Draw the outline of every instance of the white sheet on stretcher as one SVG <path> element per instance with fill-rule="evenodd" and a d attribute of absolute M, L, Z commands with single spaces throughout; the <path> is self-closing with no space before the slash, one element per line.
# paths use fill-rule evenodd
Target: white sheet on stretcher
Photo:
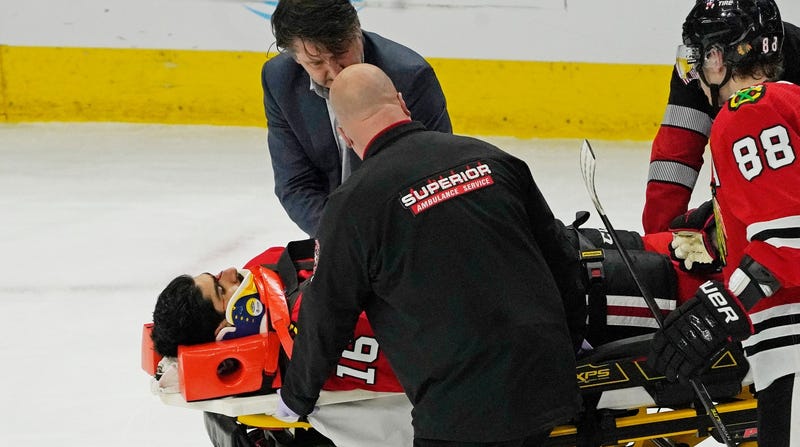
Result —
<path fill-rule="evenodd" d="M 316 410 L 308 418 L 312 426 L 318 431 L 333 441 L 337 447 L 373 447 L 377 445 L 392 447 L 406 447 L 413 444 L 413 429 L 411 423 L 411 405 L 404 393 L 374 392 L 362 390 L 350 391 L 321 391 Z M 274 414 L 277 407 L 277 395 L 273 394 L 242 397 L 229 397 L 199 401 L 187 402 L 179 391 L 177 375 L 177 364 L 171 359 L 164 359 L 159 367 L 163 374 L 160 381 L 153 380 L 151 387 L 152 392 L 160 397 L 162 402 L 168 405 L 216 413 L 234 417 L 253 414 Z"/>
<path fill-rule="evenodd" d="M 252 414 L 273 414 L 277 406 L 277 394 L 272 394 L 243 397 L 228 397 L 191 402 L 187 402 L 180 393 L 156 391 L 156 393 L 165 404 L 175 406 L 222 414 L 234 417 Z M 321 391 L 317 406 L 321 407 L 344 403 L 399 396 L 405 397 L 404 393 L 373 392 L 362 390 L 354 390 L 350 391 Z"/>
<path fill-rule="evenodd" d="M 391 447 L 406 447 L 413 444 L 413 430 L 411 426 L 411 404 L 403 393 L 379 393 L 361 390 L 350 391 L 321 391 L 317 412 L 309 416 L 309 421 L 315 429 L 333 441 L 337 447 L 372 447 L 376 445 Z M 251 414 L 273 414 L 277 405 L 277 394 L 243 397 L 230 397 L 192 402 L 186 402 L 180 393 L 157 391 L 157 385 L 154 389 L 164 404 L 229 415 L 233 417 Z M 656 405 L 654 401 L 644 388 L 640 387 L 629 388 L 604 392 L 597 408 L 625 409 Z"/>

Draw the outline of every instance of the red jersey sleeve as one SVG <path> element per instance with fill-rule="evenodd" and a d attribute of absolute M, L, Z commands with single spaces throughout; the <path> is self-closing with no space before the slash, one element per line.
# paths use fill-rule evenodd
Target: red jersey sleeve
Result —
<path fill-rule="evenodd" d="M 703 163 L 703 155 L 707 141 L 706 136 L 681 128 L 662 125 L 653 143 L 642 217 L 643 228 L 646 234 L 666 231 L 672 219 L 687 211 L 692 192 Z"/>
<path fill-rule="evenodd" d="M 671 259 L 671 264 L 676 274 L 677 296 L 677 304 L 681 305 L 694 295 L 699 287 L 706 281 L 712 279 L 721 281 L 722 277 L 718 274 L 708 275 L 702 275 L 690 273 L 680 268 L 676 260 Z M 644 235 L 642 238 L 645 250 L 662 254 L 670 258 L 669 246 L 673 238 L 672 232 L 658 232 Z"/>
<path fill-rule="evenodd" d="M 671 220 L 686 211 L 700 170 L 703 164 L 703 156 L 710 132 L 712 117 L 712 111 L 696 80 L 686 85 L 673 68 L 667 106 L 659 129 L 652 144 L 645 204 L 642 216 L 642 222 L 645 233 L 653 233 L 667 230 Z"/>
<path fill-rule="evenodd" d="M 353 340 L 344 352 L 333 373 L 322 388 L 329 391 L 337 391 L 359 389 L 380 392 L 404 392 L 380 347 L 365 314 L 361 312 L 354 333 Z M 272 247 L 259 254 L 245 264 L 245 268 L 266 264 L 276 264 L 284 251 L 285 247 Z M 300 307 L 303 301 L 301 293 L 290 310 L 291 320 L 296 323 L 298 319 Z M 302 278 L 308 277 L 308 272 L 302 270 L 297 274 Z"/>

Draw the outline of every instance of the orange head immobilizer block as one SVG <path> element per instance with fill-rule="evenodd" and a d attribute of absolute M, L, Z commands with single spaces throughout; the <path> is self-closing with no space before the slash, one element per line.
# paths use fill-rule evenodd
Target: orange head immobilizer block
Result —
<path fill-rule="evenodd" d="M 290 358 L 293 342 L 289 329 L 291 322 L 282 283 L 277 273 L 260 265 L 250 269 L 261 301 L 268 310 L 269 324 L 268 332 L 238 338 L 195 345 L 178 347 L 178 377 L 181 393 L 187 401 L 203 400 L 259 391 L 266 387 L 279 388 L 281 384 L 279 361 L 282 351 Z M 150 376 L 155 376 L 158 364 L 162 357 L 155 351 L 151 337 L 153 323 L 146 323 L 143 328 L 142 343 L 142 367 Z"/>
<path fill-rule="evenodd" d="M 190 346 L 178 346 L 178 370 L 181 393 L 187 401 L 215 398 L 257 391 L 265 385 L 278 389 L 281 384 L 279 365 L 280 345 L 278 334 L 274 332 L 268 332 L 226 341 L 214 342 Z M 151 337 L 153 323 L 148 323 L 143 326 L 141 355 L 142 369 L 150 375 L 155 376 L 158 364 L 162 357 L 155 351 Z M 263 382 L 271 378 L 271 383 Z"/>
<path fill-rule="evenodd" d="M 181 393 L 187 401 L 191 401 L 228 396 L 257 391 L 265 385 L 275 388 L 280 388 L 280 375 L 278 363 L 280 347 L 278 336 L 274 331 L 263 334 L 256 334 L 238 339 L 187 346 L 178 346 L 178 372 Z M 265 379 L 271 382 L 265 384 Z"/>

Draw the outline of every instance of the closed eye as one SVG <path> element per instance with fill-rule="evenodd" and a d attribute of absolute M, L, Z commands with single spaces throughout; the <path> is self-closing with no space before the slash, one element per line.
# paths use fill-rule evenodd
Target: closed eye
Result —
<path fill-rule="evenodd" d="M 214 289 L 218 300 L 221 300 L 224 293 L 224 289 L 219 282 L 219 281 L 216 276 L 211 274 L 211 273 L 206 272 L 205 274 L 210 276 L 212 278 L 214 285 Z"/>

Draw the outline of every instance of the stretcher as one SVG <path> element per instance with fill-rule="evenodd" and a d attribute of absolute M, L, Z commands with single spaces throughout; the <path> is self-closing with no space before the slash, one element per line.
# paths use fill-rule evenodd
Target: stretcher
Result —
<path fill-rule="evenodd" d="M 556 426 L 548 441 L 547 446 L 693 446 L 716 435 L 711 421 L 687 384 L 672 383 L 646 367 L 645 358 L 651 336 L 646 334 L 605 344 L 580 358 L 576 371 L 576 379 L 584 401 L 583 411 L 568 424 Z M 229 416 L 243 427 L 274 432 L 307 429 L 313 427 L 307 422 L 285 422 L 271 416 L 278 405 L 274 389 L 279 387 L 279 364 L 265 359 L 268 345 L 280 342 L 269 334 L 260 334 L 237 339 L 182 348 L 178 357 L 180 385 L 180 391 L 164 392 L 154 385 L 154 390 L 164 404 Z M 750 389 L 749 367 L 738 344 L 710 359 L 707 371 L 701 378 L 717 405 L 717 410 L 735 442 L 742 445 L 756 445 L 757 437 L 756 418 L 757 402 Z M 362 390 L 345 391 L 322 391 L 318 406 L 395 396 L 401 393 L 379 393 Z M 142 338 L 142 368 L 154 377 L 160 358 L 153 350 L 149 335 L 151 325 L 145 324 Z"/>
<path fill-rule="evenodd" d="M 576 375 L 584 403 L 584 411 L 570 424 L 556 427 L 551 434 L 547 446 L 614 446 L 637 445 L 671 446 L 682 445 L 693 446 L 711 437 L 722 442 L 713 428 L 713 424 L 700 402 L 696 401 L 691 385 L 670 382 L 647 367 L 645 358 L 652 335 L 642 335 L 608 343 L 579 360 Z M 757 445 L 757 402 L 751 390 L 752 380 L 749 374 L 749 366 L 739 345 L 733 345 L 709 361 L 707 372 L 700 378 L 716 403 L 716 407 L 734 442 L 741 445 Z"/>

